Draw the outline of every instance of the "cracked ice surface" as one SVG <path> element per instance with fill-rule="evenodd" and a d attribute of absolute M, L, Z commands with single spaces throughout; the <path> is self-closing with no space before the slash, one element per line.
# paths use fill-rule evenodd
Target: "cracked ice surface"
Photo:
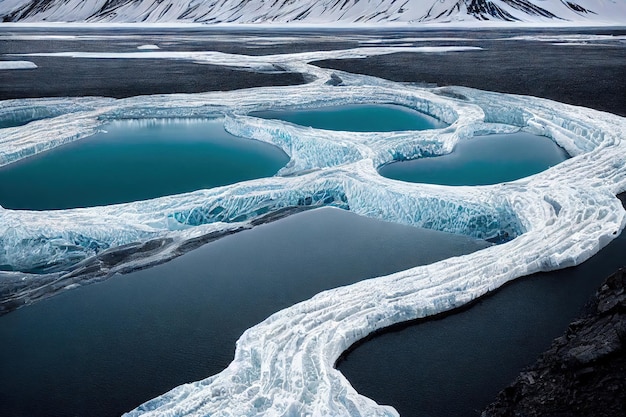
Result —
<path fill-rule="evenodd" d="M 492 93 L 457 87 L 427 89 L 313 67 L 305 63 L 315 55 L 279 60 L 286 69 L 308 73 L 317 80 L 305 86 L 266 88 L 202 94 L 139 97 L 120 100 L 20 100 L 9 103 L 22 109 L 52 107 L 58 116 L 1 131 L 0 165 L 91 134 L 107 121 L 120 118 L 177 117 L 223 117 L 226 129 L 234 134 L 271 143 L 282 148 L 292 160 L 276 177 L 146 201 L 111 206 L 48 212 L 0 210 L 0 263 L 24 269 L 46 262 L 74 263 L 104 248 L 165 236 L 181 242 L 211 231 L 250 225 L 259 216 L 286 207 L 308 205 L 335 205 L 372 218 L 486 238 L 508 235 L 516 239 L 475 253 L 322 292 L 311 299 L 278 312 L 246 332 L 238 339 L 234 361 L 221 373 L 204 380 L 180 386 L 130 412 L 127 416 L 198 416 L 303 415 L 396 416 L 396 411 L 359 395 L 333 366 L 342 351 L 376 329 L 456 308 L 519 276 L 576 265 L 589 258 L 620 233 L 626 223 L 626 214 L 615 194 L 626 191 L 626 118 L 537 98 Z M 480 135 L 519 130 L 550 137 L 574 157 L 540 174 L 508 183 L 475 187 L 454 187 L 406 183 L 381 177 L 375 168 L 390 161 L 449 153 L 456 143 Z M 321 131 L 273 120 L 262 120 L 246 115 L 251 111 L 280 108 L 305 108 L 349 103 L 397 103 L 428 113 L 450 124 L 444 129 L 415 132 L 363 133 Z M 339 86 L 326 85 L 333 73 L 342 80 Z"/>

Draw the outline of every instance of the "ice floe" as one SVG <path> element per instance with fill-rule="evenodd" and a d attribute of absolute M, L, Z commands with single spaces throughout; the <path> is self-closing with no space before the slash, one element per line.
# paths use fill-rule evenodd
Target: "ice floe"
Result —
<path fill-rule="evenodd" d="M 29 69 L 33 69 L 38 68 L 36 64 L 30 61 L 0 61 L 0 70 L 10 70 Z"/>

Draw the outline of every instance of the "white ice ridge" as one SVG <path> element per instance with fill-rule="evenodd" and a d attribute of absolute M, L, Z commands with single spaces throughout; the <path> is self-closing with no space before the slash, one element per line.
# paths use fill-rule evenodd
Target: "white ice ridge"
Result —
<path fill-rule="evenodd" d="M 517 36 L 501 39 L 514 41 L 516 40 L 527 41 L 548 42 L 554 45 L 573 46 L 585 45 L 608 46 L 618 45 L 626 41 L 626 36 L 622 35 L 608 35 L 586 34 L 566 34 L 562 35 L 531 35 Z"/>
<path fill-rule="evenodd" d="M 0 70 L 7 70 L 30 69 L 34 69 L 38 67 L 35 63 L 28 61 L 0 61 Z"/>
<path fill-rule="evenodd" d="M 288 65 L 292 63 L 303 63 L 315 60 L 359 58 L 403 52 L 424 53 L 434 53 L 457 52 L 480 50 L 483 48 L 468 46 L 396 46 L 386 47 L 364 47 L 342 50 L 319 51 L 285 54 L 263 55 L 243 55 L 212 51 L 195 51 L 191 52 L 171 51 L 119 52 L 44 52 L 20 54 L 11 54 L 15 56 L 35 56 L 103 59 L 171 59 L 191 61 L 201 63 L 241 68 L 249 68 L 258 71 L 267 71 L 274 72 L 281 69 L 276 65 Z"/>
<path fill-rule="evenodd" d="M 396 416 L 397 412 L 358 394 L 333 364 L 347 347 L 376 329 L 456 308 L 515 278 L 535 272 L 562 268 L 582 263 L 618 235 L 626 224 L 626 213 L 615 195 L 626 190 L 626 118 L 538 98 L 493 93 L 458 87 L 428 89 L 314 67 L 303 62 L 284 60 L 290 71 L 296 69 L 316 77 L 316 81 L 303 86 L 257 88 L 243 91 L 136 97 L 122 100 L 96 99 L 15 100 L 8 103 L 21 110 L 50 106 L 58 116 L 0 130 L 0 163 L 7 164 L 34 153 L 90 135 L 109 120 L 124 118 L 222 117 L 230 133 L 268 142 L 282 148 L 292 159 L 278 176 L 146 201 L 103 207 L 45 212 L 0 210 L 0 264 L 27 269 L 45 262 L 71 263 L 93 254 L 100 249 L 162 236 L 183 240 L 211 231 L 248 225 L 261 214 L 296 205 L 333 205 L 373 218 L 486 238 L 507 234 L 517 238 L 482 251 L 320 293 L 313 298 L 279 312 L 244 333 L 237 343 L 235 358 L 226 370 L 205 380 L 183 385 L 131 411 L 127 416 Z M 451 152 L 455 144 L 478 135 L 521 130 L 551 138 L 574 157 L 546 171 L 514 182 L 478 187 L 454 187 L 407 183 L 381 177 L 375 168 L 390 161 Z M 250 117 L 252 111 L 282 108 L 308 108 L 349 103 L 395 103 L 428 113 L 451 125 L 443 129 L 411 132 L 363 133 L 325 131 Z"/>
<path fill-rule="evenodd" d="M 610 35 L 588 34 L 564 34 L 562 35 L 531 35 L 515 36 L 502 39 L 511 40 L 536 41 L 545 42 L 577 42 L 575 43 L 584 42 L 598 41 L 617 42 L 621 42 L 626 41 L 626 35 Z"/>

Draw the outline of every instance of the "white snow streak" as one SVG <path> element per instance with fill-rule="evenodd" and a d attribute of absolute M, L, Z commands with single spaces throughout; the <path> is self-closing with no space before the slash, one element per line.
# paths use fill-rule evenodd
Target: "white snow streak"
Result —
<path fill-rule="evenodd" d="M 6 70 L 29 69 L 33 69 L 37 68 L 37 65 L 32 62 L 28 61 L 0 61 L 0 70 Z"/>

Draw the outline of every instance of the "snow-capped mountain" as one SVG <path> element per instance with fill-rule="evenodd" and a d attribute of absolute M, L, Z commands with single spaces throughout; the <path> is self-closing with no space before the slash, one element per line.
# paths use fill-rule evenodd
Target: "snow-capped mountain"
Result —
<path fill-rule="evenodd" d="M 355 23 L 483 21 L 487 20 L 533 22 L 570 21 L 626 23 L 626 0 L 320 0 L 316 1 L 308 0 L 0 0 L 0 20 L 6 22 L 190 22 L 217 23 Z"/>

